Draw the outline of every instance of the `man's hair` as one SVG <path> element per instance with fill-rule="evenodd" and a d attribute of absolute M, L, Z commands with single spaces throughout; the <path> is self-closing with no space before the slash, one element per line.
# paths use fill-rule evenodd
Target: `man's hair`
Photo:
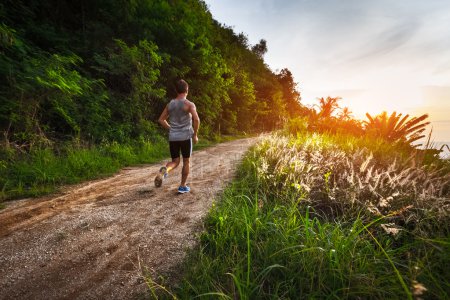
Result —
<path fill-rule="evenodd" d="M 185 93 L 188 91 L 188 84 L 185 80 L 181 79 L 182 80 L 178 80 L 175 84 L 175 87 L 176 91 L 178 94 Z"/>

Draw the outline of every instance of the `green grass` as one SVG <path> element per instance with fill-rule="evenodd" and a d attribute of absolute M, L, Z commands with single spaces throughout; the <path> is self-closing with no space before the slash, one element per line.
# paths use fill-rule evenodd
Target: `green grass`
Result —
<path fill-rule="evenodd" d="M 386 172 L 383 168 L 387 167 L 391 176 L 406 169 L 412 172 L 420 172 L 406 165 L 393 167 L 393 162 L 403 158 L 385 155 L 382 146 L 365 144 L 365 150 L 354 145 L 346 145 L 344 139 L 339 140 L 325 136 L 311 135 L 286 142 L 281 137 L 269 138 L 252 149 L 243 162 L 236 180 L 227 188 L 219 201 L 213 207 L 205 221 L 205 230 L 201 235 L 198 247 L 190 252 L 184 266 L 183 280 L 177 286 L 165 287 L 150 279 L 153 295 L 162 298 L 255 299 L 411 299 L 419 297 L 433 299 L 447 299 L 450 295 L 449 272 L 446 266 L 450 265 L 450 246 L 448 214 L 434 209 L 448 196 L 448 191 L 443 196 L 431 189 L 419 179 L 415 184 L 417 191 L 422 192 L 422 196 L 410 194 L 409 185 L 398 186 L 403 196 L 389 201 L 396 208 L 383 210 L 378 206 L 378 214 L 366 209 L 370 202 L 363 199 L 370 194 L 356 193 L 356 204 L 350 205 L 343 199 L 350 194 L 335 192 L 341 190 L 354 192 L 354 186 L 346 185 L 335 174 L 339 173 L 346 174 L 344 168 L 353 169 L 362 178 L 366 178 L 365 168 L 371 168 L 366 158 L 371 155 L 380 157 L 372 161 L 372 171 Z M 353 159 L 352 163 L 342 164 L 329 175 L 327 160 L 339 164 L 339 157 L 343 162 Z M 391 187 L 387 182 L 377 187 L 377 193 L 390 192 Z M 382 228 L 389 225 L 401 229 L 399 234 L 390 234 Z M 286 176 L 286 169 L 293 163 L 297 163 L 297 169 L 291 170 L 292 177 Z M 411 204 L 416 207 L 398 213 L 397 209 Z M 444 184 L 435 173 L 430 173 L 436 184 Z M 428 289 L 419 296 L 422 287 Z M 424 201 L 419 201 L 423 195 L 428 198 Z M 315 190 L 322 186 L 320 193 Z M 343 206 L 334 201 L 343 202 Z M 410 221 L 415 219 L 419 224 Z"/>
<path fill-rule="evenodd" d="M 156 136 L 152 141 L 141 140 L 127 144 L 121 144 L 114 142 L 88 147 L 83 147 L 73 144 L 58 147 L 57 151 L 50 148 L 36 149 L 31 152 L 21 155 L 4 151 L 0 158 L 0 209 L 5 208 L 1 201 L 23 197 L 34 197 L 54 192 L 60 185 L 78 183 L 83 181 L 111 175 L 117 172 L 120 168 L 131 165 L 155 163 L 170 156 L 167 140 Z M 198 144 L 194 145 L 194 151 L 206 148 L 218 143 L 241 138 L 237 136 L 222 136 L 211 139 L 201 138 Z"/>
<path fill-rule="evenodd" d="M 0 185 L 1 189 L 0 196 L 1 200 L 32 196 L 38 196 L 52 192 L 62 184 L 71 184 L 90 179 L 111 175 L 124 166 L 148 163 L 154 163 L 169 156 L 167 142 L 162 139 L 157 139 L 153 141 L 143 141 L 130 144 L 106 143 L 101 145 L 88 148 L 77 147 L 73 145 L 63 147 L 56 153 L 53 149 L 47 148 L 34 150 L 26 155 L 14 156 L 4 161 L 3 166 L 0 170 Z"/>
<path fill-rule="evenodd" d="M 151 141 L 138 141 L 127 144 L 121 144 L 114 142 L 88 147 L 82 147 L 76 144 L 70 144 L 58 147 L 58 149 L 47 148 L 37 149 L 25 154 L 14 153 L 3 149 L 0 154 L 0 209 L 6 207 L 1 201 L 24 197 L 34 197 L 55 192 L 61 185 L 78 183 L 83 181 L 111 175 L 126 166 L 141 164 L 155 163 L 169 157 L 169 149 L 167 141 L 160 137 L 156 137 Z M 218 136 L 213 139 L 201 138 L 198 144 L 194 145 L 194 151 L 203 149 L 214 145 L 218 143 L 237 139 L 243 136 Z"/>

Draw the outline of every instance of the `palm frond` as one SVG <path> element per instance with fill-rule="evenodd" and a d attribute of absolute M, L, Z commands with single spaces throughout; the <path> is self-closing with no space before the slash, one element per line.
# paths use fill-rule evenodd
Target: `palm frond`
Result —
<path fill-rule="evenodd" d="M 410 144 L 420 139 L 425 137 L 425 135 L 416 135 L 418 136 L 409 137 L 411 138 L 407 139 L 407 143 Z M 423 145 L 421 144 L 417 144 L 419 145 L 414 145 L 417 147 Z"/>
<path fill-rule="evenodd" d="M 406 125 L 402 126 L 405 128 L 409 128 L 421 122 L 427 118 L 428 118 L 428 114 L 425 114 L 419 117 L 414 117 L 404 124 Z"/>
<path fill-rule="evenodd" d="M 420 135 L 425 131 L 425 127 L 431 123 L 423 121 L 428 118 L 428 114 L 424 114 L 418 117 L 413 117 L 408 120 L 409 116 L 408 114 L 404 116 L 400 113 L 394 112 L 389 115 L 384 110 L 380 115 L 372 116 L 368 113 L 365 113 L 369 121 L 364 122 L 365 126 L 364 129 L 366 133 L 383 138 L 384 139 L 393 142 L 402 142 L 411 143 L 425 136 Z"/>
<path fill-rule="evenodd" d="M 364 121 L 365 124 L 371 123 L 374 123 L 374 120 L 372 116 L 368 113 L 366 113 L 366 117 L 370 120 L 368 121 L 370 122 Z"/>
<path fill-rule="evenodd" d="M 408 119 L 409 115 L 410 114 L 406 114 L 400 121 L 400 122 L 397 123 L 395 130 L 399 130 L 406 120 Z"/>
<path fill-rule="evenodd" d="M 424 131 L 426 126 L 430 124 L 430 122 L 425 122 L 427 123 L 422 123 L 415 126 L 406 130 L 405 129 L 405 134 L 407 135 L 413 132 L 420 130 L 423 132 Z"/>

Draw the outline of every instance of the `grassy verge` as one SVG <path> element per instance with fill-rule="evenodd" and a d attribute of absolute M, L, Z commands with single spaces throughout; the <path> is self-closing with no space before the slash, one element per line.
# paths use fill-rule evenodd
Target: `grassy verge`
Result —
<path fill-rule="evenodd" d="M 359 141 L 351 141 L 351 148 L 346 139 L 315 135 L 288 139 L 282 137 L 268 138 L 254 148 L 243 162 L 237 179 L 225 192 L 221 200 L 212 209 L 205 222 L 206 230 L 202 233 L 199 246 L 190 253 L 184 268 L 184 280 L 170 291 L 150 280 L 153 293 L 161 298 L 274 299 L 322 298 L 353 299 L 411 299 L 415 298 L 446 299 L 450 296 L 449 278 L 450 248 L 448 204 L 449 194 L 447 165 L 419 166 L 406 156 L 385 153 L 385 148 Z"/>
<path fill-rule="evenodd" d="M 110 175 L 116 172 L 122 167 L 135 164 L 148 163 L 154 163 L 169 155 L 167 143 L 163 139 L 159 138 L 152 141 L 143 141 L 130 144 L 107 143 L 87 148 L 70 145 L 60 148 L 57 152 L 50 148 L 38 149 L 24 155 L 14 155 L 3 161 L 0 171 L 0 200 L 31 196 L 36 196 L 53 192 L 59 185 L 76 183 L 86 180 Z"/>
<path fill-rule="evenodd" d="M 61 147 L 56 151 L 50 148 L 38 149 L 24 155 L 3 152 L 0 158 L 0 209 L 5 208 L 1 201 L 23 197 L 34 197 L 54 192 L 60 185 L 78 183 L 83 181 L 111 175 L 117 172 L 120 168 L 131 165 L 154 163 L 170 156 L 167 141 L 161 137 L 156 137 L 151 141 L 141 141 L 127 144 L 107 143 L 90 147 L 82 147 L 71 144 Z M 194 151 L 203 149 L 214 145 L 218 143 L 243 138 L 243 136 L 218 136 L 213 139 L 207 139 L 201 138 L 198 144 L 194 145 Z"/>

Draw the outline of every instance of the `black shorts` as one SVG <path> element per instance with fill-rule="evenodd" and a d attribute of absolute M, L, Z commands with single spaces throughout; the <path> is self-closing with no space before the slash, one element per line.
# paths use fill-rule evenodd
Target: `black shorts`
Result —
<path fill-rule="evenodd" d="M 172 159 L 181 157 L 180 156 L 180 150 L 183 157 L 184 158 L 188 158 L 191 156 L 192 150 L 192 139 L 187 139 L 189 140 L 179 141 L 169 141 L 169 144 L 171 156 Z"/>

